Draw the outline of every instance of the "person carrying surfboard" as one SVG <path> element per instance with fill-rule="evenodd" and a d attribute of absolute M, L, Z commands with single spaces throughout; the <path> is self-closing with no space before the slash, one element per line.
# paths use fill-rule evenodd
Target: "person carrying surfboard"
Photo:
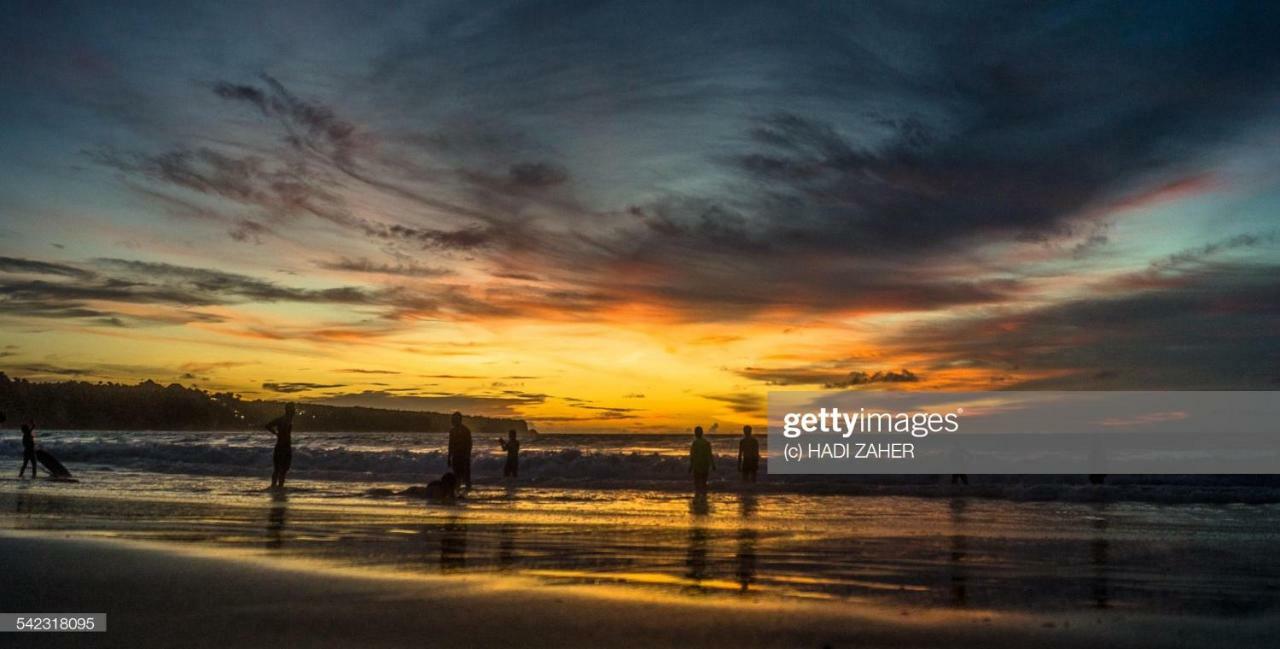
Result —
<path fill-rule="evenodd" d="M 292 454 L 291 436 L 293 421 L 295 414 L 295 405 L 289 402 L 285 407 L 285 411 L 283 415 L 266 424 L 265 428 L 276 436 L 277 440 L 273 453 L 273 463 L 274 467 L 271 482 L 271 488 L 284 489 L 286 476 L 291 466 Z"/>
<path fill-rule="evenodd" d="M 23 462 L 19 474 L 19 478 L 23 477 L 29 461 L 31 467 L 31 476 L 33 479 L 38 477 L 37 470 L 38 463 L 36 457 L 36 452 L 33 425 L 33 421 L 29 420 L 21 425 L 23 452 Z"/>

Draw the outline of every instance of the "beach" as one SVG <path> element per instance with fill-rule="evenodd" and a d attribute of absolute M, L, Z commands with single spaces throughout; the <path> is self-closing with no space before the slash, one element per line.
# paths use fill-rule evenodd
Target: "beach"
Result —
<path fill-rule="evenodd" d="M 1011 646 L 1080 647 L 1222 646 L 1224 626 L 1205 619 L 1131 615 L 1123 625 L 1100 624 L 1089 615 L 1005 615 L 988 612 L 898 611 L 855 605 L 802 602 L 753 602 L 646 596 L 607 587 L 549 587 L 519 581 L 455 578 L 400 578 L 159 547 L 101 541 L 6 535 L 0 538 L 6 578 L 2 600 L 4 610 L 108 612 L 109 631 L 98 634 L 51 633 L 28 639 L 30 646 L 233 647 L 388 647 L 421 646 L 515 647 L 532 646 L 581 647 L 794 647 Z M 1231 623 L 1230 636 L 1236 646 L 1262 646 L 1276 629 L 1275 617 Z"/>
<path fill-rule="evenodd" d="M 285 492 L 266 491 L 262 475 L 242 475 L 207 462 L 187 472 L 153 472 L 103 452 L 96 462 L 68 462 L 79 483 L 0 478 L 0 568 L 5 576 L 0 612 L 107 612 L 106 634 L 41 634 L 39 646 L 645 646 L 751 647 L 934 646 L 1223 646 L 1260 646 L 1280 628 L 1280 568 L 1266 559 L 1280 551 L 1280 507 L 1273 503 L 1215 502 L 1231 490 L 1189 502 L 1169 502 L 1171 493 L 1209 493 L 1195 487 L 1120 485 L 1077 502 L 1023 499 L 1028 487 L 953 489 L 943 484 L 916 488 L 915 495 L 875 494 L 855 484 L 849 493 L 813 493 L 769 481 L 746 488 L 720 477 L 707 497 L 691 497 L 683 481 L 602 488 L 484 480 L 455 506 L 431 505 L 417 497 L 410 482 L 301 470 Z M 594 464 L 649 462 L 666 442 L 650 441 L 651 448 L 590 460 Z M 1047 495 L 1084 494 L 1087 487 L 1049 484 Z"/>

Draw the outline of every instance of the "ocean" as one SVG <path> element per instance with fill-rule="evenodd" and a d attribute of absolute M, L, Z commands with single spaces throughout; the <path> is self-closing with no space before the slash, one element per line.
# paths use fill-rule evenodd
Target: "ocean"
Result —
<path fill-rule="evenodd" d="M 476 438 L 476 489 L 454 506 L 427 504 L 409 490 L 444 471 L 442 435 L 296 434 L 294 470 L 287 493 L 267 493 L 272 436 L 254 433 L 60 431 L 41 433 L 39 442 L 65 462 L 79 482 L 0 479 L 0 530 L 183 544 L 404 574 L 515 574 L 549 583 L 604 584 L 701 596 L 849 601 L 912 609 L 929 608 L 1114 615 L 1137 611 L 1224 616 L 1252 615 L 1280 605 L 1280 566 L 1257 558 L 1280 554 L 1280 508 L 1265 477 L 1117 477 L 1114 485 L 1091 487 L 1078 477 L 974 478 L 970 488 L 927 477 L 842 480 L 762 477 L 759 484 L 743 488 L 733 477 L 733 438 L 715 438 L 720 473 L 707 497 L 690 496 L 683 437 L 628 435 L 543 436 L 525 441 L 520 481 L 504 484 L 496 440 Z M 5 439 L 0 451 L 19 463 L 17 440 Z"/>

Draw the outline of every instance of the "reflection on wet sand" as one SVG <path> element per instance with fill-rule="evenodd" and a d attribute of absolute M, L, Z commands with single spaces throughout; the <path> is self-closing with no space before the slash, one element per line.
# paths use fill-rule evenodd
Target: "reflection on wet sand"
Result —
<path fill-rule="evenodd" d="M 1095 534 L 1090 543 L 1090 562 L 1092 569 L 1091 591 L 1095 608 L 1102 609 L 1109 609 L 1108 581 L 1107 566 L 1110 543 L 1107 537 L 1107 531 L 1109 520 L 1106 516 L 1107 503 L 1098 503 L 1095 509 L 1095 517 L 1091 524 Z"/>
<path fill-rule="evenodd" d="M 687 571 L 685 576 L 693 582 L 700 582 L 708 577 L 708 531 L 700 525 L 690 528 L 686 560 Z"/>
<path fill-rule="evenodd" d="M 1280 567 L 1255 558 L 1280 553 L 1280 509 L 1264 507 L 1158 507 L 1136 504 L 1083 505 L 1003 502 L 971 497 L 942 500 L 889 498 L 794 498 L 733 493 L 660 498 L 644 493 L 582 494 L 522 489 L 514 502 L 500 489 L 468 500 L 465 507 L 442 508 L 407 502 L 401 508 L 381 501 L 374 506 L 335 505 L 298 492 L 268 500 L 255 490 L 239 504 L 191 500 L 148 501 L 61 495 L 41 486 L 0 489 L 0 530 L 96 536 L 247 549 L 273 557 L 307 559 L 345 566 L 417 573 L 500 572 L 564 583 L 613 583 L 685 594 L 748 593 L 754 597 L 842 598 L 907 607 L 979 610 L 1060 610 L 1175 611 L 1212 615 L 1250 615 L 1280 606 Z"/>
<path fill-rule="evenodd" d="M 465 570 L 467 562 L 467 526 L 458 515 L 454 515 L 444 525 L 441 531 L 440 542 L 440 572 L 452 572 Z"/>
<path fill-rule="evenodd" d="M 964 533 L 966 522 L 965 513 L 967 506 L 967 501 L 963 498 L 953 498 L 950 504 L 951 517 L 950 556 L 948 567 L 950 578 L 951 605 L 958 608 L 965 607 L 968 601 L 967 578 L 963 562 L 967 554 L 967 538 Z"/>
<path fill-rule="evenodd" d="M 704 493 L 692 496 L 690 500 L 690 513 L 694 516 L 708 516 L 711 512 L 708 496 Z"/>
<path fill-rule="evenodd" d="M 15 497 L 15 512 L 18 514 L 30 514 L 32 511 L 32 499 L 25 488 L 20 488 Z"/>
<path fill-rule="evenodd" d="M 286 492 L 279 491 L 272 494 L 272 503 L 269 508 L 266 532 L 267 541 L 265 545 L 269 549 L 278 549 L 284 546 L 283 537 L 286 522 L 288 499 Z"/>
<path fill-rule="evenodd" d="M 735 554 L 736 564 L 736 577 L 743 593 L 747 592 L 756 580 L 756 549 L 758 538 L 758 531 L 744 526 L 737 534 L 737 549 Z"/>
<path fill-rule="evenodd" d="M 516 542 L 517 526 L 510 524 L 502 524 L 498 526 L 499 544 L 497 561 L 499 570 L 504 571 L 510 571 L 514 569 L 516 565 Z"/>

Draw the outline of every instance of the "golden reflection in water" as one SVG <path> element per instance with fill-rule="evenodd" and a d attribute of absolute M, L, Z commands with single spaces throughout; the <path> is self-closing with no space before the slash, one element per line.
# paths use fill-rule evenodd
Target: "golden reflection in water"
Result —
<path fill-rule="evenodd" d="M 265 545 L 269 549 L 278 549 L 284 546 L 284 532 L 286 523 L 288 500 L 287 494 L 282 491 L 272 493 L 272 503 L 269 509 L 266 531 L 267 540 Z"/>

